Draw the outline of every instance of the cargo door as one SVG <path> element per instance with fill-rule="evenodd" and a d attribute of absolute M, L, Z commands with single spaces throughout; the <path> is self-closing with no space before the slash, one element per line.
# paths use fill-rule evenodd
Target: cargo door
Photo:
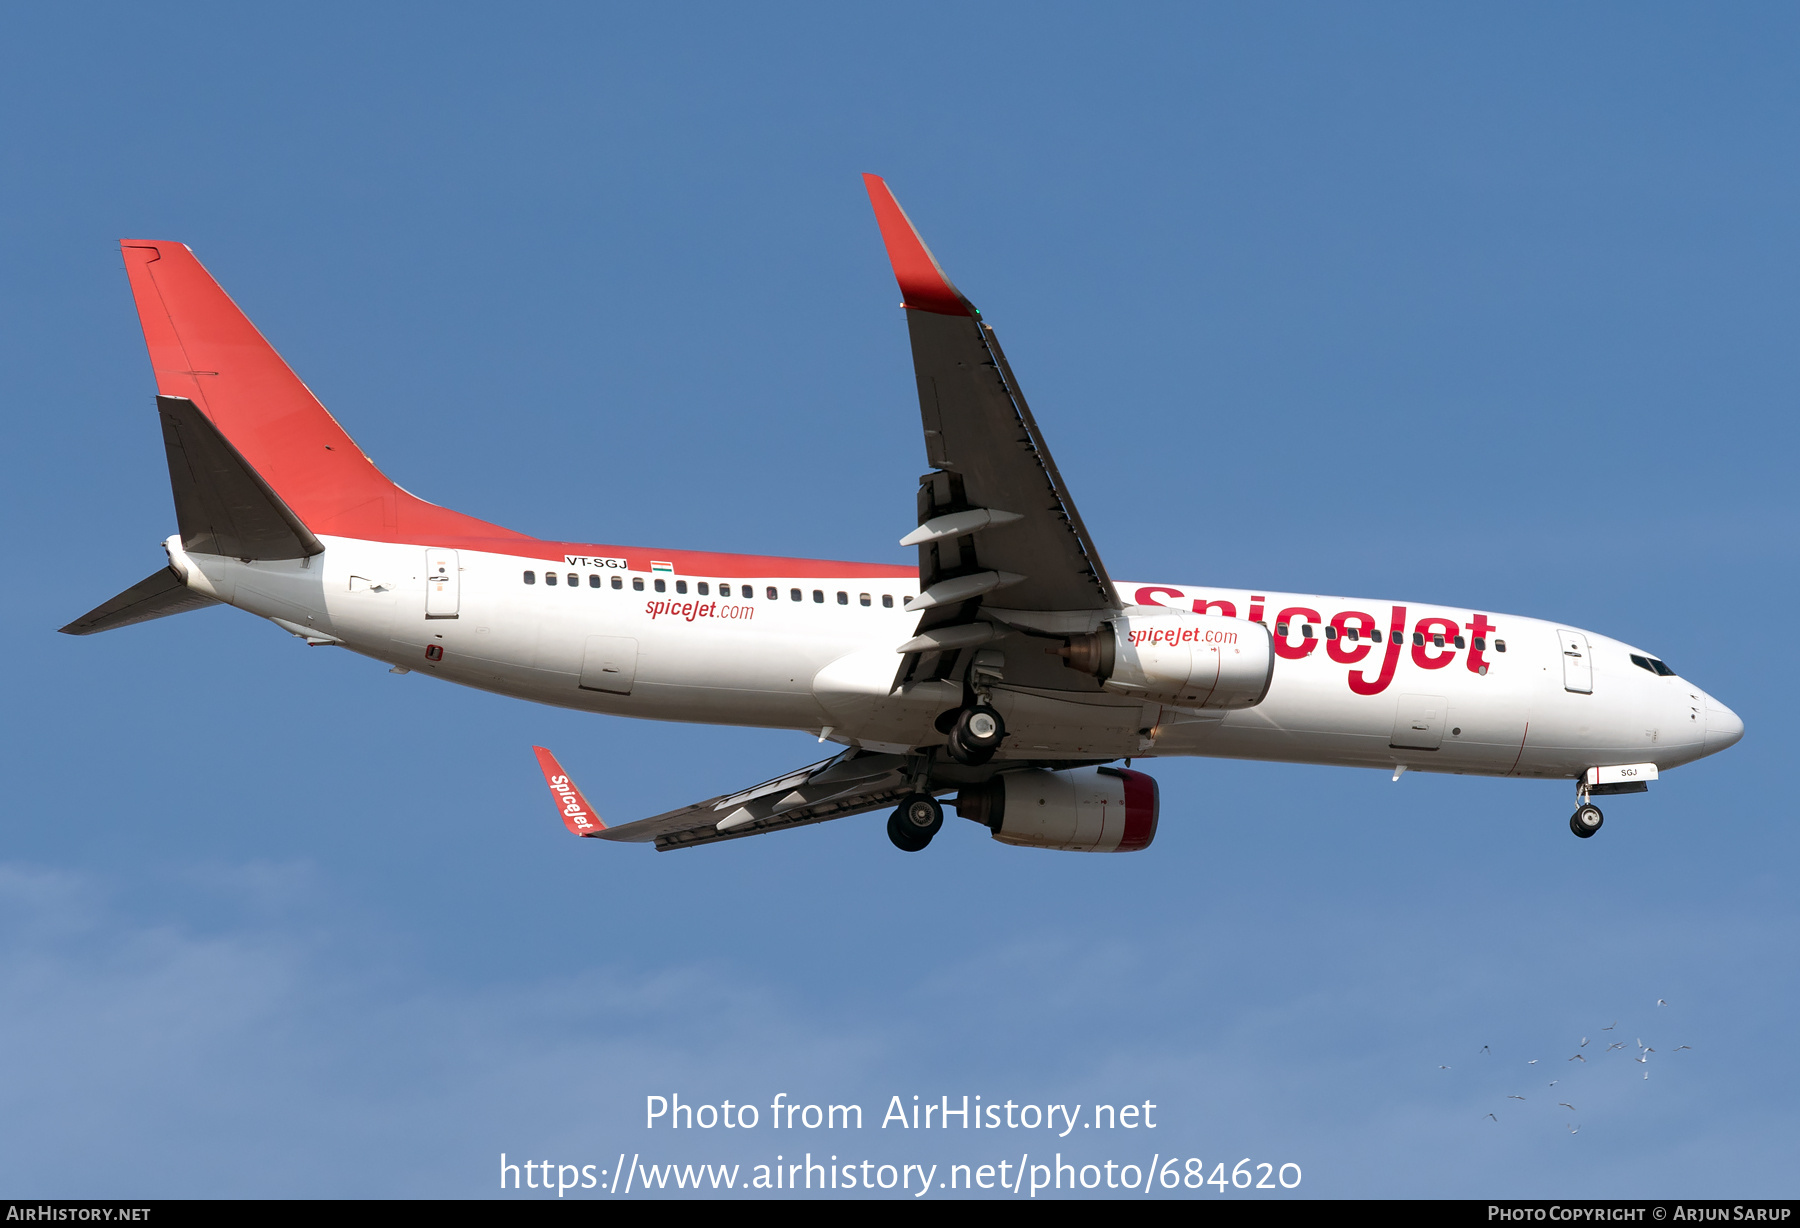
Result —
<path fill-rule="evenodd" d="M 1444 721 L 1448 706 L 1446 697 L 1415 695 L 1400 695 L 1397 699 L 1397 714 L 1390 745 L 1395 748 L 1438 750 L 1442 741 Z"/>
<path fill-rule="evenodd" d="M 1562 655 L 1565 690 L 1575 693 L 1592 694 L 1592 669 L 1588 643 L 1584 635 L 1574 631 L 1559 629 L 1557 633 Z"/>
<path fill-rule="evenodd" d="M 457 550 L 429 549 L 426 552 L 427 580 L 425 617 L 429 619 L 453 619 L 459 617 L 460 595 L 460 570 Z"/>
<path fill-rule="evenodd" d="M 630 694 L 634 683 L 638 643 L 633 637 L 589 636 L 586 640 L 579 682 L 579 688 L 618 694 Z"/>

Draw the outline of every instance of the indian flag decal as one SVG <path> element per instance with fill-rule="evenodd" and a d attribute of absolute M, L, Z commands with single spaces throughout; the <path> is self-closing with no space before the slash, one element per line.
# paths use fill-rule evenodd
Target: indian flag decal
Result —
<path fill-rule="evenodd" d="M 655 573 L 659 572 L 672 574 L 675 570 L 671 562 L 651 560 L 651 571 Z"/>

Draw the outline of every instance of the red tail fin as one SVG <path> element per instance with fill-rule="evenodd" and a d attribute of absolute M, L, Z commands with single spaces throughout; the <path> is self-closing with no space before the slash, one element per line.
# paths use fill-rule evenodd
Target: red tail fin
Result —
<path fill-rule="evenodd" d="M 420 500 L 399 488 L 377 469 L 183 244 L 124 240 L 121 246 L 160 394 L 191 399 L 312 532 L 395 542 L 432 542 L 452 538 L 523 538 L 519 534 Z"/>

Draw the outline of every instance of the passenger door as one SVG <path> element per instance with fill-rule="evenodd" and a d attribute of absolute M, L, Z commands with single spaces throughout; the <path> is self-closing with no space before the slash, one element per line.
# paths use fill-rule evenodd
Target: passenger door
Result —
<path fill-rule="evenodd" d="M 1574 631 L 1559 629 L 1557 634 L 1562 655 L 1565 690 L 1575 693 L 1592 694 L 1592 669 L 1588 643 L 1584 635 Z"/>

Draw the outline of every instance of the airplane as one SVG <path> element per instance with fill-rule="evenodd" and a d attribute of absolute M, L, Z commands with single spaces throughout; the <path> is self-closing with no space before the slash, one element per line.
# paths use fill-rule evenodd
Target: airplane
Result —
<path fill-rule="evenodd" d="M 922 851 L 944 824 L 944 801 L 1009 846 L 1122 853 L 1150 847 L 1159 822 L 1159 786 L 1132 762 L 1166 756 L 1208 756 L 1408 771 L 1574 781 L 1573 834 L 1588 839 L 1604 822 L 1594 797 L 1645 791 L 1660 773 L 1726 749 L 1744 734 L 1740 718 L 1652 653 L 1603 635 L 1550 621 L 1436 604 L 1110 578 L 992 327 L 948 278 L 881 177 L 864 180 L 902 298 L 917 378 L 927 471 L 916 488 L 915 567 L 542 540 L 426 502 L 395 484 L 367 457 L 182 243 L 128 240 L 120 243 L 155 377 L 178 530 L 163 543 L 168 565 L 60 630 L 84 636 L 223 602 L 263 618 L 313 646 L 339 646 L 407 671 L 563 708 L 658 720 L 804 730 L 843 750 L 763 783 L 633 822 L 607 825 L 546 748 L 533 748 L 566 827 L 577 836 L 683 849 L 890 808 L 888 838 L 904 852 Z"/>

